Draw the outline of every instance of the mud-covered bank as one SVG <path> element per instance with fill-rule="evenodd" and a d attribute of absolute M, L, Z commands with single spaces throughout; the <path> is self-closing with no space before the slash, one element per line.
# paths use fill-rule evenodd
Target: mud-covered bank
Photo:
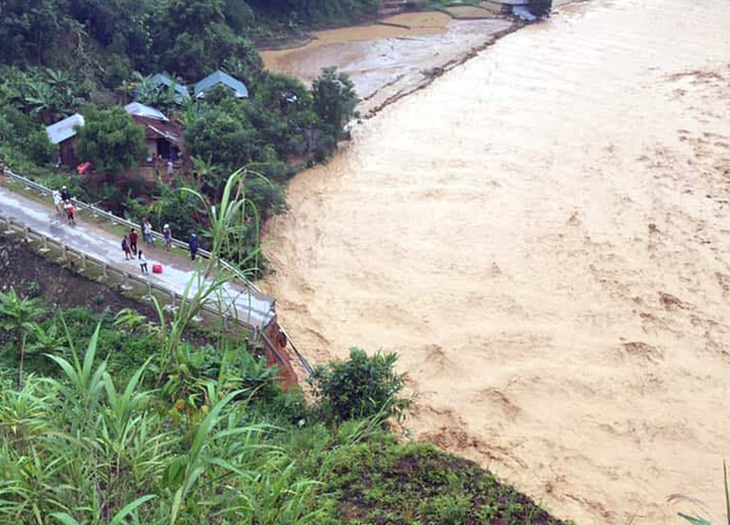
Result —
<path fill-rule="evenodd" d="M 267 69 L 296 76 L 309 85 L 324 67 L 335 66 L 350 76 L 361 99 L 359 110 L 362 116 L 370 117 L 394 102 L 423 88 L 445 73 L 469 60 L 501 38 L 523 27 L 524 23 L 514 18 L 497 15 L 493 4 L 486 3 L 478 6 L 457 6 L 442 12 L 409 12 L 387 17 L 371 24 L 312 32 L 306 41 L 298 42 L 289 47 L 263 50 L 261 54 Z M 556 15 L 562 7 L 575 0 L 558 0 L 554 2 Z"/>
<path fill-rule="evenodd" d="M 311 83 L 323 67 L 335 66 L 350 76 L 362 101 L 358 109 L 362 115 L 371 116 L 389 104 L 423 87 L 445 72 L 469 59 L 490 45 L 498 38 L 519 28 L 518 22 L 506 19 L 456 20 L 445 13 L 436 12 L 402 14 L 390 17 L 376 24 L 314 32 L 311 41 L 305 45 L 283 50 L 263 51 L 262 56 L 268 69 L 297 76 L 307 84 Z"/>

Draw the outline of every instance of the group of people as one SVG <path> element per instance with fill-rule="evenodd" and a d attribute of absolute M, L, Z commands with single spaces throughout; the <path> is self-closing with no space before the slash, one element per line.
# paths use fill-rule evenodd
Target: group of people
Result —
<path fill-rule="evenodd" d="M 139 262 L 142 273 L 148 273 L 147 261 L 142 249 L 138 249 L 138 234 L 135 228 L 130 228 L 121 241 L 121 247 L 125 255 L 125 260 L 135 260 Z M 60 190 L 54 190 L 52 194 L 57 216 L 61 217 L 65 214 L 68 224 L 76 225 L 76 208 L 72 202 L 70 192 L 64 185 Z M 146 217 L 141 226 L 143 241 L 149 245 L 154 247 L 154 232 L 150 220 Z M 199 248 L 199 241 L 196 234 L 192 234 L 188 243 L 191 261 L 195 261 Z M 162 232 L 166 250 L 170 251 L 172 247 L 172 231 L 169 224 L 164 224 Z"/>
<path fill-rule="evenodd" d="M 65 212 L 67 222 L 72 225 L 76 226 L 76 208 L 71 200 L 71 196 L 67 187 L 63 186 L 60 191 L 55 189 L 52 194 L 53 199 L 56 210 L 57 216 L 62 217 Z"/>
<path fill-rule="evenodd" d="M 148 273 L 147 262 L 142 249 L 138 249 L 138 241 L 139 237 L 135 228 L 131 228 L 124 236 L 121 242 L 121 247 L 125 255 L 125 260 L 132 260 L 137 259 L 140 265 L 142 273 Z M 152 225 L 149 219 L 145 219 L 142 224 L 142 229 L 143 241 L 151 246 L 154 246 L 154 235 Z M 188 244 L 191 258 L 191 261 L 195 261 L 199 248 L 199 242 L 196 234 L 192 234 Z M 163 226 L 163 234 L 166 250 L 169 251 L 172 246 L 172 232 L 168 223 Z"/>
<path fill-rule="evenodd" d="M 138 249 L 138 233 L 134 228 L 130 228 L 129 232 L 124 235 L 121 244 L 122 249 L 125 255 L 125 260 L 133 260 L 136 258 L 139 262 L 142 273 L 147 273 L 148 271 L 146 258 L 144 255 L 143 250 Z"/>

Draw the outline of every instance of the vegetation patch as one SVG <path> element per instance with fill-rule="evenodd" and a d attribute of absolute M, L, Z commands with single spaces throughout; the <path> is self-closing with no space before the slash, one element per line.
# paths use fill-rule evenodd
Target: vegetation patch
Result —
<path fill-rule="evenodd" d="M 501 483 L 491 474 L 469 461 L 444 453 L 430 444 L 398 444 L 391 438 L 362 443 L 338 454 L 333 460 L 331 472 L 327 478 L 328 486 L 337 492 L 337 515 L 346 523 L 382 525 L 389 524 L 453 525 L 518 524 L 559 524 L 563 522 L 552 517 L 530 499 L 509 486 Z"/>

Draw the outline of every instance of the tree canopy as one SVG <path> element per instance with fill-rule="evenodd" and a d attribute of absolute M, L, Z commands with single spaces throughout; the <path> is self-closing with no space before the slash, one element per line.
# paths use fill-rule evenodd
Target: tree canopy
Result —
<path fill-rule="evenodd" d="M 121 107 L 115 106 L 107 109 L 99 109 L 91 107 L 85 112 L 86 123 L 79 131 L 78 153 L 82 159 L 91 161 L 97 170 L 103 171 L 112 176 L 125 171 L 139 162 L 144 146 L 144 129 L 133 121 L 130 115 Z"/>

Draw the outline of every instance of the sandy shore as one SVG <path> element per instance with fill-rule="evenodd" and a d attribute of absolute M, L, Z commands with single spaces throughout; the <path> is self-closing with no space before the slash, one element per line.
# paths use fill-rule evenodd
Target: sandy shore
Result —
<path fill-rule="evenodd" d="M 636 516 L 640 524 L 682 523 L 666 497 L 677 492 L 703 499 L 718 517 L 723 514 L 721 464 L 730 454 L 728 409 L 730 369 L 730 5 L 726 0 L 598 0 L 566 8 L 547 23 L 529 27 L 499 40 L 486 51 L 357 127 L 352 145 L 329 164 L 298 175 L 289 187 L 290 212 L 268 224 L 268 254 L 277 272 L 266 283 L 286 327 L 312 362 L 345 356 L 350 346 L 399 352 L 401 369 L 410 373 L 419 411 L 409 424 L 414 435 L 481 462 L 562 516 L 584 524 L 624 525 Z"/>

